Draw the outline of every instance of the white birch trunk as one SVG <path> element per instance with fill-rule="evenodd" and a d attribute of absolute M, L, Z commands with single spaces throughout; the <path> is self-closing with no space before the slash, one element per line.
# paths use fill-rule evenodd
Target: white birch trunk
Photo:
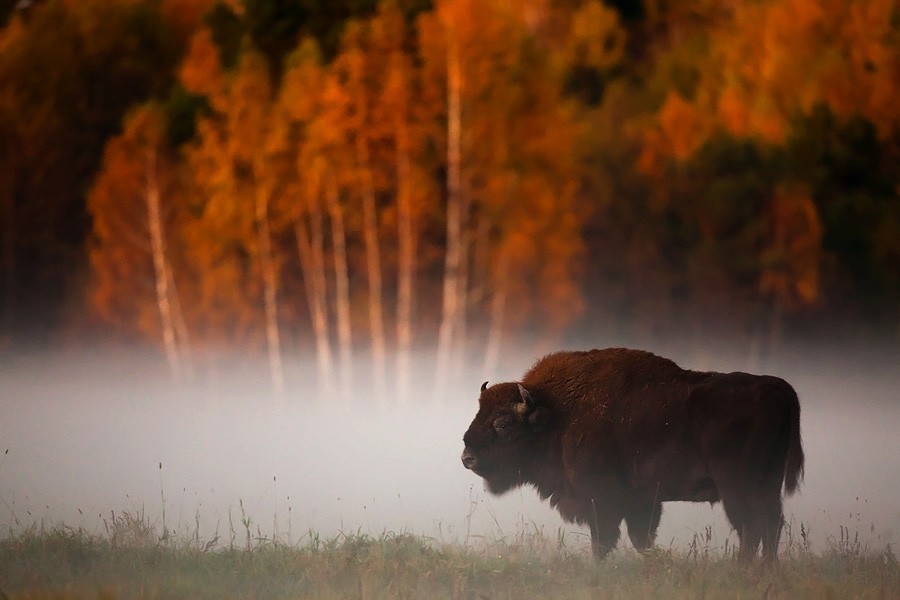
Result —
<path fill-rule="evenodd" d="M 410 165 L 407 126 L 404 115 L 399 115 L 397 119 L 398 238 L 399 253 L 398 262 L 398 290 L 396 314 L 396 328 L 397 342 L 396 359 L 397 399 L 402 406 L 408 403 L 411 383 L 412 307 L 413 303 L 415 257 L 415 242 L 413 230 L 413 219 L 410 192 Z"/>
<path fill-rule="evenodd" d="M 461 145 L 461 104 L 462 80 L 459 47 L 452 29 L 449 34 L 447 61 L 448 93 L 447 156 L 447 188 L 446 243 L 441 322 L 439 328 L 435 381 L 436 389 L 435 397 L 440 398 L 446 387 L 449 377 L 455 340 L 455 330 L 459 320 L 461 291 L 460 282 L 462 251 Z"/>
<path fill-rule="evenodd" d="M 491 225 L 487 218 L 482 215 L 475 230 L 472 254 L 472 282 L 470 286 L 469 301 L 469 306 L 475 306 L 483 303 L 488 296 L 491 285 L 492 274 L 491 269 Z"/>
<path fill-rule="evenodd" d="M 470 289 L 472 232 L 470 227 L 467 227 L 466 216 L 470 210 L 465 189 L 461 187 L 461 230 L 458 288 L 459 298 L 457 302 L 457 316 L 454 330 L 455 339 L 452 345 L 452 357 L 448 371 L 449 376 L 454 379 L 460 375 L 468 341 L 468 316 L 470 307 L 477 302 L 476 293 L 472 293 Z"/>
<path fill-rule="evenodd" d="M 380 402 L 384 400 L 386 389 L 386 349 L 383 319 L 381 262 L 378 237 L 377 211 L 374 187 L 367 143 L 361 131 L 357 131 L 356 144 L 357 163 L 360 170 L 363 216 L 364 242 L 366 250 L 367 275 L 369 290 L 369 316 L 372 353 L 374 386 Z M 359 123 L 365 123 L 362 118 Z"/>
<path fill-rule="evenodd" d="M 268 214 L 268 189 L 257 181 L 255 196 L 255 221 L 260 264 L 264 288 L 264 299 L 265 321 L 269 363 L 273 389 L 273 394 L 277 404 L 283 404 L 285 397 L 283 368 L 278 320 L 277 303 L 277 275 L 273 256 Z"/>
<path fill-rule="evenodd" d="M 310 313 L 315 338 L 320 391 L 327 396 L 332 393 L 332 354 L 328 329 L 326 282 L 323 252 L 324 238 L 321 213 L 318 200 L 319 186 L 313 185 L 308 204 L 309 232 L 302 216 L 295 223 L 295 233 Z"/>
<path fill-rule="evenodd" d="M 184 376 L 178 350 L 169 289 L 171 280 L 165 253 L 165 242 L 160 209 L 160 197 L 157 166 L 157 154 L 155 149 L 150 149 L 147 156 L 145 201 L 147 210 L 155 284 L 156 297 L 160 318 L 164 348 L 173 381 L 179 382 L 183 381 Z"/>
<path fill-rule="evenodd" d="M 171 267 L 168 269 L 169 279 L 169 288 L 171 291 L 171 296 L 172 314 L 181 363 L 184 374 L 186 380 L 190 381 L 194 379 L 195 374 L 194 359 L 189 333 L 181 306 L 178 292 Z"/>
<path fill-rule="evenodd" d="M 502 342 L 502 335 L 505 325 L 505 320 L 507 300 L 507 286 L 502 283 L 508 268 L 508 254 L 501 249 L 496 268 L 494 272 L 494 281 L 490 312 L 490 323 L 485 350 L 485 355 L 483 371 L 483 379 L 490 380 L 495 377 L 499 360 Z"/>
<path fill-rule="evenodd" d="M 339 199 L 339 192 L 337 182 L 333 174 L 329 173 L 325 190 L 325 196 L 329 214 L 333 252 L 333 267 L 335 279 L 335 298 L 336 318 L 340 365 L 339 383 L 342 400 L 347 403 L 351 398 L 353 373 L 352 338 L 350 311 L 349 282 L 344 219 Z"/>

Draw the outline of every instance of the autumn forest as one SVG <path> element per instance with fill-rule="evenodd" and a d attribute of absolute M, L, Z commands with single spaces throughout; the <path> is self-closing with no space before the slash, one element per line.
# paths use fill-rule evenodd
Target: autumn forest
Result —
<path fill-rule="evenodd" d="M 408 396 L 415 353 L 432 355 L 436 385 L 447 382 L 464 355 L 491 373 L 501 356 L 526 340 L 549 347 L 591 330 L 626 339 L 723 336 L 765 354 L 788 340 L 876 336 L 900 341 L 900 9 L 894 0 L 618 0 L 42 0 L 2 0 L 0 18 L 0 355 L 31 343 L 87 338 L 153 346 L 176 380 L 200 371 L 211 349 L 231 348 L 266 358 L 274 393 L 284 394 L 284 354 L 301 349 L 313 358 L 320 388 L 346 389 L 363 369 L 377 388 Z"/>

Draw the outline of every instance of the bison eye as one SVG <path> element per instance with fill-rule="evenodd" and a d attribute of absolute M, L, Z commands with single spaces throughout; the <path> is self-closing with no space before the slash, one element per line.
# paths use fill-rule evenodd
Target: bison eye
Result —
<path fill-rule="evenodd" d="M 496 418 L 493 424 L 494 429 L 498 432 L 503 432 L 509 429 L 509 427 L 513 424 L 513 420 L 508 416 L 503 416 Z"/>

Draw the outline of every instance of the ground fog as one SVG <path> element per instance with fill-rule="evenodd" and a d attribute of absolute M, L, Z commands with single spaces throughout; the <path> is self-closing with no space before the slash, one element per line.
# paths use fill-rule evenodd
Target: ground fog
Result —
<path fill-rule="evenodd" d="M 496 499 L 485 492 L 480 481 L 460 465 L 461 438 L 475 412 L 480 378 L 459 376 L 444 399 L 434 395 L 427 365 L 421 365 L 415 393 L 407 406 L 398 408 L 390 397 L 383 404 L 367 391 L 336 401 L 325 401 L 295 372 L 295 392 L 277 407 L 267 392 L 264 366 L 221 371 L 212 378 L 174 392 L 158 359 L 145 360 L 140 353 L 55 353 L 18 356 L 0 365 L 0 523 L 6 529 L 59 524 L 101 532 L 114 513 L 143 514 L 160 533 L 169 530 L 224 544 L 244 542 L 247 533 L 297 543 L 310 534 L 405 532 L 473 546 L 483 540 L 538 531 L 577 549 L 589 547 L 586 530 L 564 522 L 527 487 Z M 815 550 L 847 534 L 873 550 L 897 544 L 900 534 L 900 434 L 900 370 L 815 357 L 768 367 L 766 371 L 789 379 L 800 395 L 807 474 L 800 493 L 786 500 L 786 517 L 796 540 L 803 530 Z M 698 534 L 720 550 L 736 541 L 719 505 L 671 503 L 665 507 L 657 543 L 663 547 L 686 548 Z M 515 379 L 538 357 L 522 356 L 505 364 L 498 380 Z M 688 358 L 673 356 L 682 366 L 729 370 L 743 367 L 726 362 L 697 365 Z M 293 365 L 305 364 L 301 357 L 292 357 Z M 629 551 L 624 537 L 619 548 Z"/>

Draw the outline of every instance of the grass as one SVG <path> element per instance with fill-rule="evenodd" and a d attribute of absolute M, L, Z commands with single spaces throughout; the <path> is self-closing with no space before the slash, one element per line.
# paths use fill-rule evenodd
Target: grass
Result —
<path fill-rule="evenodd" d="M 44 600 L 143 598 L 151 599 L 238 598 L 257 599 L 312 598 L 328 599 L 429 598 L 465 599 L 554 598 L 900 598 L 900 569 L 891 548 L 873 552 L 860 544 L 844 527 L 825 552 L 813 554 L 803 533 L 796 542 L 789 536 L 779 563 L 742 568 L 726 553 L 710 547 L 710 535 L 698 535 L 686 551 L 657 549 L 643 556 L 627 549 L 612 554 L 606 561 L 596 565 L 582 545 L 571 549 L 562 533 L 549 537 L 539 531 L 521 531 L 510 539 L 480 539 L 472 545 L 446 544 L 409 534 L 342 534 L 325 540 L 311 531 L 294 545 L 252 535 L 249 519 L 242 519 L 247 535 L 232 535 L 230 544 L 157 530 L 142 513 L 123 512 L 104 519 L 105 531 L 99 535 L 59 525 L 48 530 L 36 525 L 9 531 L 0 538 L 0 599 Z"/>

